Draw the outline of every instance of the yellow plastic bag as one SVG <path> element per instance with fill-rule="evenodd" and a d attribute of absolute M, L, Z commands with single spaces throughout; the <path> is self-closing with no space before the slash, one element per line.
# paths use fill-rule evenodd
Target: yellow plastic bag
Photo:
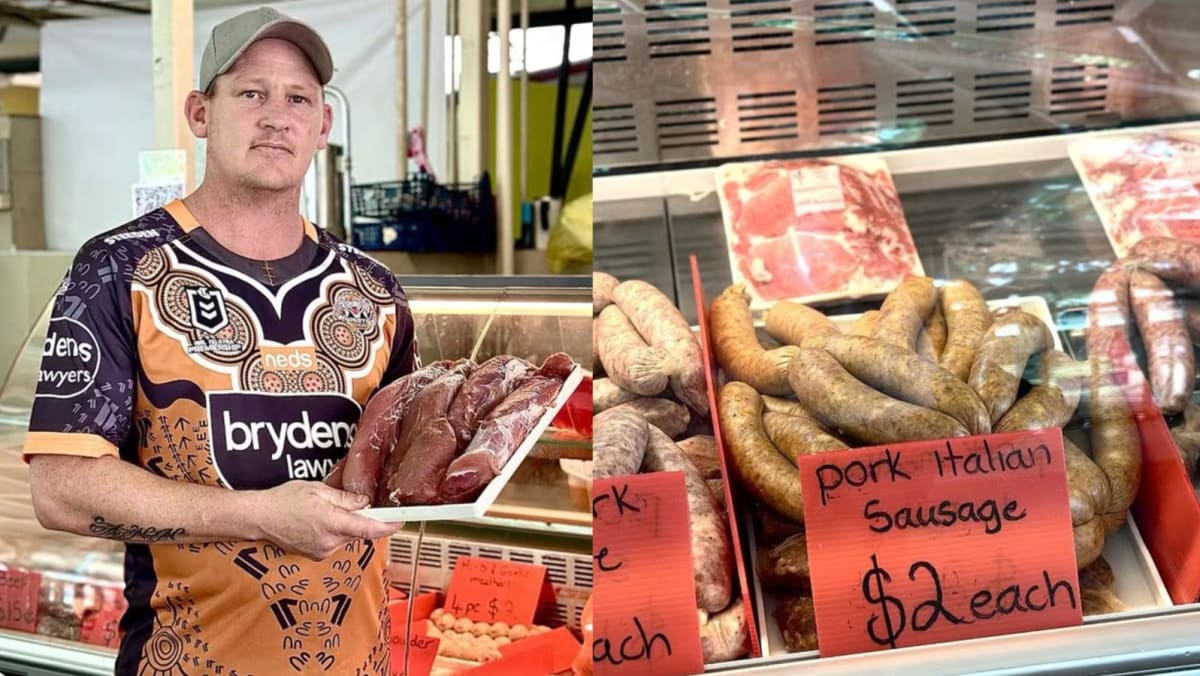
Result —
<path fill-rule="evenodd" d="M 572 267 L 586 267 L 590 269 L 593 258 L 593 203 L 592 194 L 588 193 L 573 200 L 564 205 L 557 224 L 551 229 L 545 254 L 551 271 L 555 274 L 560 274 Z"/>

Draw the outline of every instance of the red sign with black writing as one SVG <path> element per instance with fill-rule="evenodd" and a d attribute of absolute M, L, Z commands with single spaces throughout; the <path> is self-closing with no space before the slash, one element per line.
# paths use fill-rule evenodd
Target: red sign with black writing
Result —
<path fill-rule="evenodd" d="M 532 625 L 541 598 L 546 588 L 546 570 L 543 566 L 471 557 L 460 557 L 455 564 L 443 608 L 457 618 L 465 617 L 478 622 Z"/>
<path fill-rule="evenodd" d="M 801 457 L 799 463 L 820 654 L 830 656 L 1081 624 L 1082 616 L 1061 430 L 1055 429 L 880 446 Z"/>
<path fill-rule="evenodd" d="M 109 607 L 98 611 L 87 616 L 81 624 L 80 641 L 86 644 L 115 648 L 119 646 L 120 641 L 119 624 L 124 611 Z"/>
<path fill-rule="evenodd" d="M 702 673 L 703 667 L 691 549 L 690 520 L 684 479 L 682 472 L 663 472 L 595 480 L 593 490 L 593 555 L 595 563 L 593 661 L 595 675 L 646 675 L 671 676 Z"/>
<path fill-rule="evenodd" d="M 402 622 L 399 629 L 393 624 L 390 649 L 390 676 L 430 676 L 436 656 L 440 639 L 427 636 L 425 622 L 414 622 L 412 630 L 409 634 L 407 655 L 404 644 L 405 633 Z"/>
<path fill-rule="evenodd" d="M 41 573 L 10 568 L 6 570 L 0 570 L 0 628 L 36 633 L 38 604 L 40 595 Z"/>

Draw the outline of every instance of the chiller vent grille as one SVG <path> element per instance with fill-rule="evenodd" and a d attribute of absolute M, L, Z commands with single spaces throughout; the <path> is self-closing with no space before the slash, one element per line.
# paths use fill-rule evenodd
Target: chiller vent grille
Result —
<path fill-rule="evenodd" d="M 691 1 L 646 2 L 645 9 L 646 33 L 650 58 L 656 58 L 703 55 L 709 54 L 711 49 L 706 0 L 689 0 Z"/>
<path fill-rule="evenodd" d="M 706 98 L 688 99 L 656 102 L 655 107 L 658 136 L 660 148 L 665 150 L 684 148 L 713 146 L 718 144 L 718 123 L 715 99 L 711 97 Z"/>
<path fill-rule="evenodd" d="M 612 155 L 637 152 L 637 132 L 633 104 L 617 104 L 613 105 L 596 105 L 593 109 L 593 136 L 594 152 L 598 155 Z"/>
<path fill-rule="evenodd" d="M 976 31 L 980 33 L 1034 29 L 1036 21 L 1036 0 L 985 0 L 977 5 Z"/>
<path fill-rule="evenodd" d="M 1027 118 L 1030 112 L 1032 72 L 1027 70 L 975 74 L 974 82 L 974 122 L 982 122 Z"/>
<path fill-rule="evenodd" d="M 1102 111 L 1106 110 L 1108 67 L 1108 63 L 1053 67 L 1050 100 L 1050 117 L 1067 117 Z"/>
<path fill-rule="evenodd" d="M 730 0 L 731 29 L 734 52 L 765 50 L 790 49 L 795 43 L 789 0 Z"/>
<path fill-rule="evenodd" d="M 1116 0 L 1057 0 L 1057 5 L 1055 9 L 1055 26 L 1087 24 L 1108 23 L 1113 22 Z"/>
<path fill-rule="evenodd" d="M 944 0 L 896 0 L 897 15 L 897 38 L 908 40 L 951 35 L 955 32 L 955 3 Z"/>
<path fill-rule="evenodd" d="M 835 0 L 823 2 L 817 2 L 814 7 L 815 41 L 818 46 L 860 42 L 869 42 L 875 40 L 875 6 L 871 0 Z"/>
<path fill-rule="evenodd" d="M 619 6 L 614 3 L 605 3 L 597 2 L 593 7 L 593 46 L 594 62 L 616 62 L 625 61 L 627 57 L 627 47 L 624 24 L 624 17 Z"/>
<path fill-rule="evenodd" d="M 798 119 L 795 91 L 779 91 L 775 92 L 738 94 L 737 98 L 740 139 L 742 143 L 790 139 L 795 138 L 798 134 Z"/>
<path fill-rule="evenodd" d="M 902 81 L 897 82 L 897 94 L 896 127 L 924 127 L 952 125 L 954 112 L 954 81 L 952 75 L 944 77 Z"/>
<path fill-rule="evenodd" d="M 418 565 L 426 567 L 438 568 L 443 566 L 442 548 L 436 542 L 422 542 L 418 559 Z M 468 554 L 470 550 L 466 550 Z"/>
<path fill-rule="evenodd" d="M 567 565 L 567 559 L 556 555 L 547 554 L 542 557 L 542 564 L 547 568 L 547 575 L 551 583 L 562 585 L 568 584 Z"/>
<path fill-rule="evenodd" d="M 820 135 L 846 134 L 876 132 L 878 127 L 875 84 L 850 84 L 818 88 L 818 123 Z"/>

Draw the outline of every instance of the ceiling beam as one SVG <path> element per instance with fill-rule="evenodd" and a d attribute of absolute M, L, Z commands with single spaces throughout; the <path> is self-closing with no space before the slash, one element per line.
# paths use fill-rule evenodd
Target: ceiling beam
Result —
<path fill-rule="evenodd" d="M 134 7 L 96 0 L 62 0 L 68 4 L 107 9 L 113 11 L 137 14 L 150 14 L 149 8 Z"/>

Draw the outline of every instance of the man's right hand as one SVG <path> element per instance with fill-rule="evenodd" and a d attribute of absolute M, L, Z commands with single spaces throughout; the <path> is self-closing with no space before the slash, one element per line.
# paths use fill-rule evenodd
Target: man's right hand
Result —
<path fill-rule="evenodd" d="M 368 497 L 333 488 L 317 481 L 294 480 L 255 494 L 254 514 L 263 539 L 270 541 L 287 551 L 302 555 L 313 560 L 324 560 L 353 540 L 360 539 L 376 539 L 394 534 L 404 525 L 384 523 L 352 512 L 370 506 Z"/>

